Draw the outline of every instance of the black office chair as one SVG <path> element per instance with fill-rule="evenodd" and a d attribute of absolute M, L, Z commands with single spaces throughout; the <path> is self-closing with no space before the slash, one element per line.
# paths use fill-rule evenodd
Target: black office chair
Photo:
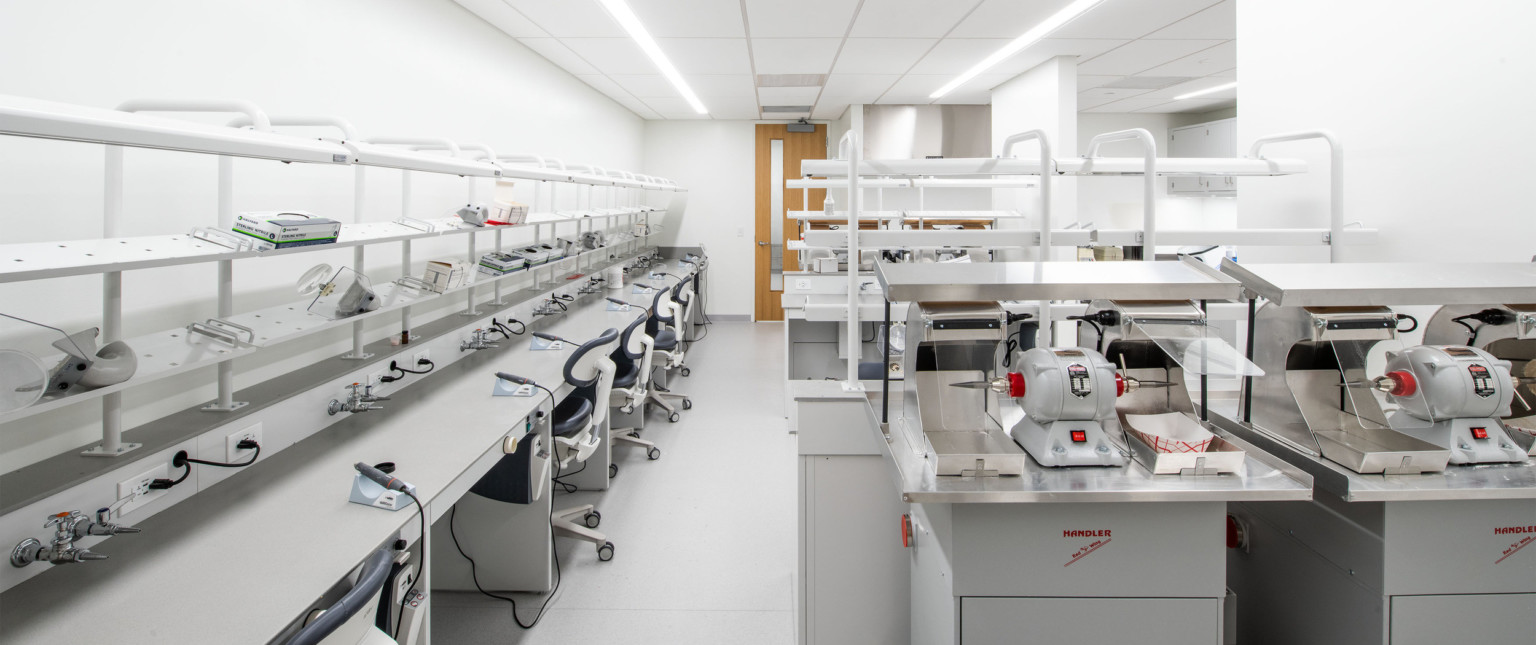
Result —
<path fill-rule="evenodd" d="M 636 405 L 643 405 L 647 398 L 654 343 L 653 339 L 642 330 L 649 319 L 648 315 L 637 316 L 625 329 L 619 346 L 611 355 L 616 371 L 611 392 L 610 407 L 616 407 L 626 414 L 632 412 Z M 646 447 L 647 457 L 652 460 L 660 459 L 661 452 L 653 442 L 639 438 L 642 427 L 611 428 L 610 436 L 613 440 Z"/>
<path fill-rule="evenodd" d="M 685 285 L 681 283 L 657 291 L 653 300 L 651 314 L 647 320 L 646 332 L 653 340 L 653 353 L 663 359 L 658 368 L 665 370 L 681 368 L 683 374 L 687 375 L 687 368 L 682 364 L 685 357 L 685 347 L 676 328 L 677 321 L 682 315 L 683 306 L 671 298 L 670 293 Z M 669 421 L 675 423 L 681 420 L 680 414 L 668 399 L 680 400 L 683 410 L 692 408 L 691 400 L 683 393 L 651 387 L 648 396 L 650 400 L 667 411 Z"/>

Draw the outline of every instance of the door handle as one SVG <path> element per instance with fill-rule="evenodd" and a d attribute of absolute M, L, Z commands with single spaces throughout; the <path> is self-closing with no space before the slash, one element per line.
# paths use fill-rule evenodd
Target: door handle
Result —
<path fill-rule="evenodd" d="M 766 246 L 769 244 L 765 241 L 759 241 L 756 243 L 760 246 Z"/>

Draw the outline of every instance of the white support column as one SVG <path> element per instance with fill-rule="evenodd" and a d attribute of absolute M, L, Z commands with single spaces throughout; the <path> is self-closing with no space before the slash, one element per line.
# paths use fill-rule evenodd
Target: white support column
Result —
<path fill-rule="evenodd" d="M 846 331 L 846 340 L 849 351 L 847 362 L 846 378 L 842 386 L 845 391 L 862 391 L 863 387 L 858 378 L 858 367 L 862 353 L 862 342 L 859 325 L 860 269 L 859 225 L 862 197 L 858 170 L 862 154 L 862 145 L 860 132 L 848 131 L 839 142 L 840 153 L 848 162 L 848 189 L 847 234 L 848 266 L 847 273 L 848 305 Z"/>
<path fill-rule="evenodd" d="M 123 213 L 123 147 L 107 145 L 105 154 L 104 183 L 103 237 L 108 238 L 118 237 Z M 137 448 L 140 444 L 122 442 L 121 393 L 110 393 L 102 397 L 102 443 L 81 453 L 87 456 L 113 457 Z M 108 272 L 103 274 L 101 345 L 122 339 L 122 272 Z"/>
<path fill-rule="evenodd" d="M 410 218 L 412 195 L 411 170 L 402 170 L 401 187 L 401 219 Z M 401 309 L 401 343 L 406 344 L 410 342 L 412 322 L 411 317 L 411 306 L 407 305 Z M 403 240 L 402 247 L 401 272 L 403 276 L 412 276 L 412 240 Z"/>
<path fill-rule="evenodd" d="M 234 158 L 221 155 L 218 159 L 218 217 L 220 230 L 231 230 L 235 219 L 233 200 Z M 215 412 L 230 412 L 245 406 L 246 402 L 237 402 L 233 400 L 234 383 L 233 378 L 233 358 L 217 363 L 217 398 L 214 403 L 203 407 L 202 411 Z M 227 321 L 233 314 L 233 260 L 222 260 L 217 263 L 217 305 L 216 318 Z"/>
<path fill-rule="evenodd" d="M 366 190 L 366 167 L 359 165 L 354 168 L 354 211 L 353 224 L 359 224 L 363 222 L 366 208 L 365 200 Z M 365 343 L 363 321 L 353 321 L 352 326 L 352 350 L 341 358 L 351 360 L 362 360 L 371 358 L 372 354 L 364 351 Z M 365 275 L 365 245 L 354 246 L 353 255 L 353 270 L 361 275 Z"/>

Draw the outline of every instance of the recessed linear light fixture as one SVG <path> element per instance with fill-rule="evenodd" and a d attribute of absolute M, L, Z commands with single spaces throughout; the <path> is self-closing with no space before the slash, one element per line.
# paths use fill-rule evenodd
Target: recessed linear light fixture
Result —
<path fill-rule="evenodd" d="M 1235 81 L 1188 93 L 1174 97 L 1174 100 L 1181 100 L 1193 98 L 1237 87 L 1238 83 Z"/>
<path fill-rule="evenodd" d="M 708 110 L 694 93 L 624 0 L 600 0 L 601 4 L 624 29 L 667 79 L 698 114 L 708 114 Z"/>
<path fill-rule="evenodd" d="M 1067 6 L 1032 28 L 1019 37 L 992 54 L 933 93 L 929 95 L 929 99 L 937 99 L 942 97 L 983 72 L 1045 37 L 1102 2 L 1102 0 L 1076 0 Z"/>

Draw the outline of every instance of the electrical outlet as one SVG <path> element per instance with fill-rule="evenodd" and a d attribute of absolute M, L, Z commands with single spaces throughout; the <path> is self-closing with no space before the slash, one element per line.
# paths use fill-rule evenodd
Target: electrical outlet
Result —
<path fill-rule="evenodd" d="M 811 287 L 811 281 L 808 279 L 797 279 L 795 283 L 796 290 L 809 290 Z"/>
<path fill-rule="evenodd" d="M 238 448 L 239 442 L 246 439 L 252 440 L 258 443 L 262 443 L 262 424 L 256 424 L 230 434 L 226 438 L 226 452 L 225 459 L 226 463 L 240 463 L 250 459 L 250 455 L 255 453 L 255 449 L 244 449 Z"/>
<path fill-rule="evenodd" d="M 414 354 L 412 361 L 413 365 L 409 369 L 420 369 L 422 366 L 421 361 L 425 360 L 430 361 L 430 350 L 423 350 Z"/>
<path fill-rule="evenodd" d="M 119 509 L 119 515 L 125 515 L 158 497 L 166 491 L 152 491 L 148 488 L 153 480 L 169 478 L 169 465 L 163 463 L 132 478 L 121 481 L 117 485 L 117 500 L 134 497 L 133 501 L 127 503 Z"/>

